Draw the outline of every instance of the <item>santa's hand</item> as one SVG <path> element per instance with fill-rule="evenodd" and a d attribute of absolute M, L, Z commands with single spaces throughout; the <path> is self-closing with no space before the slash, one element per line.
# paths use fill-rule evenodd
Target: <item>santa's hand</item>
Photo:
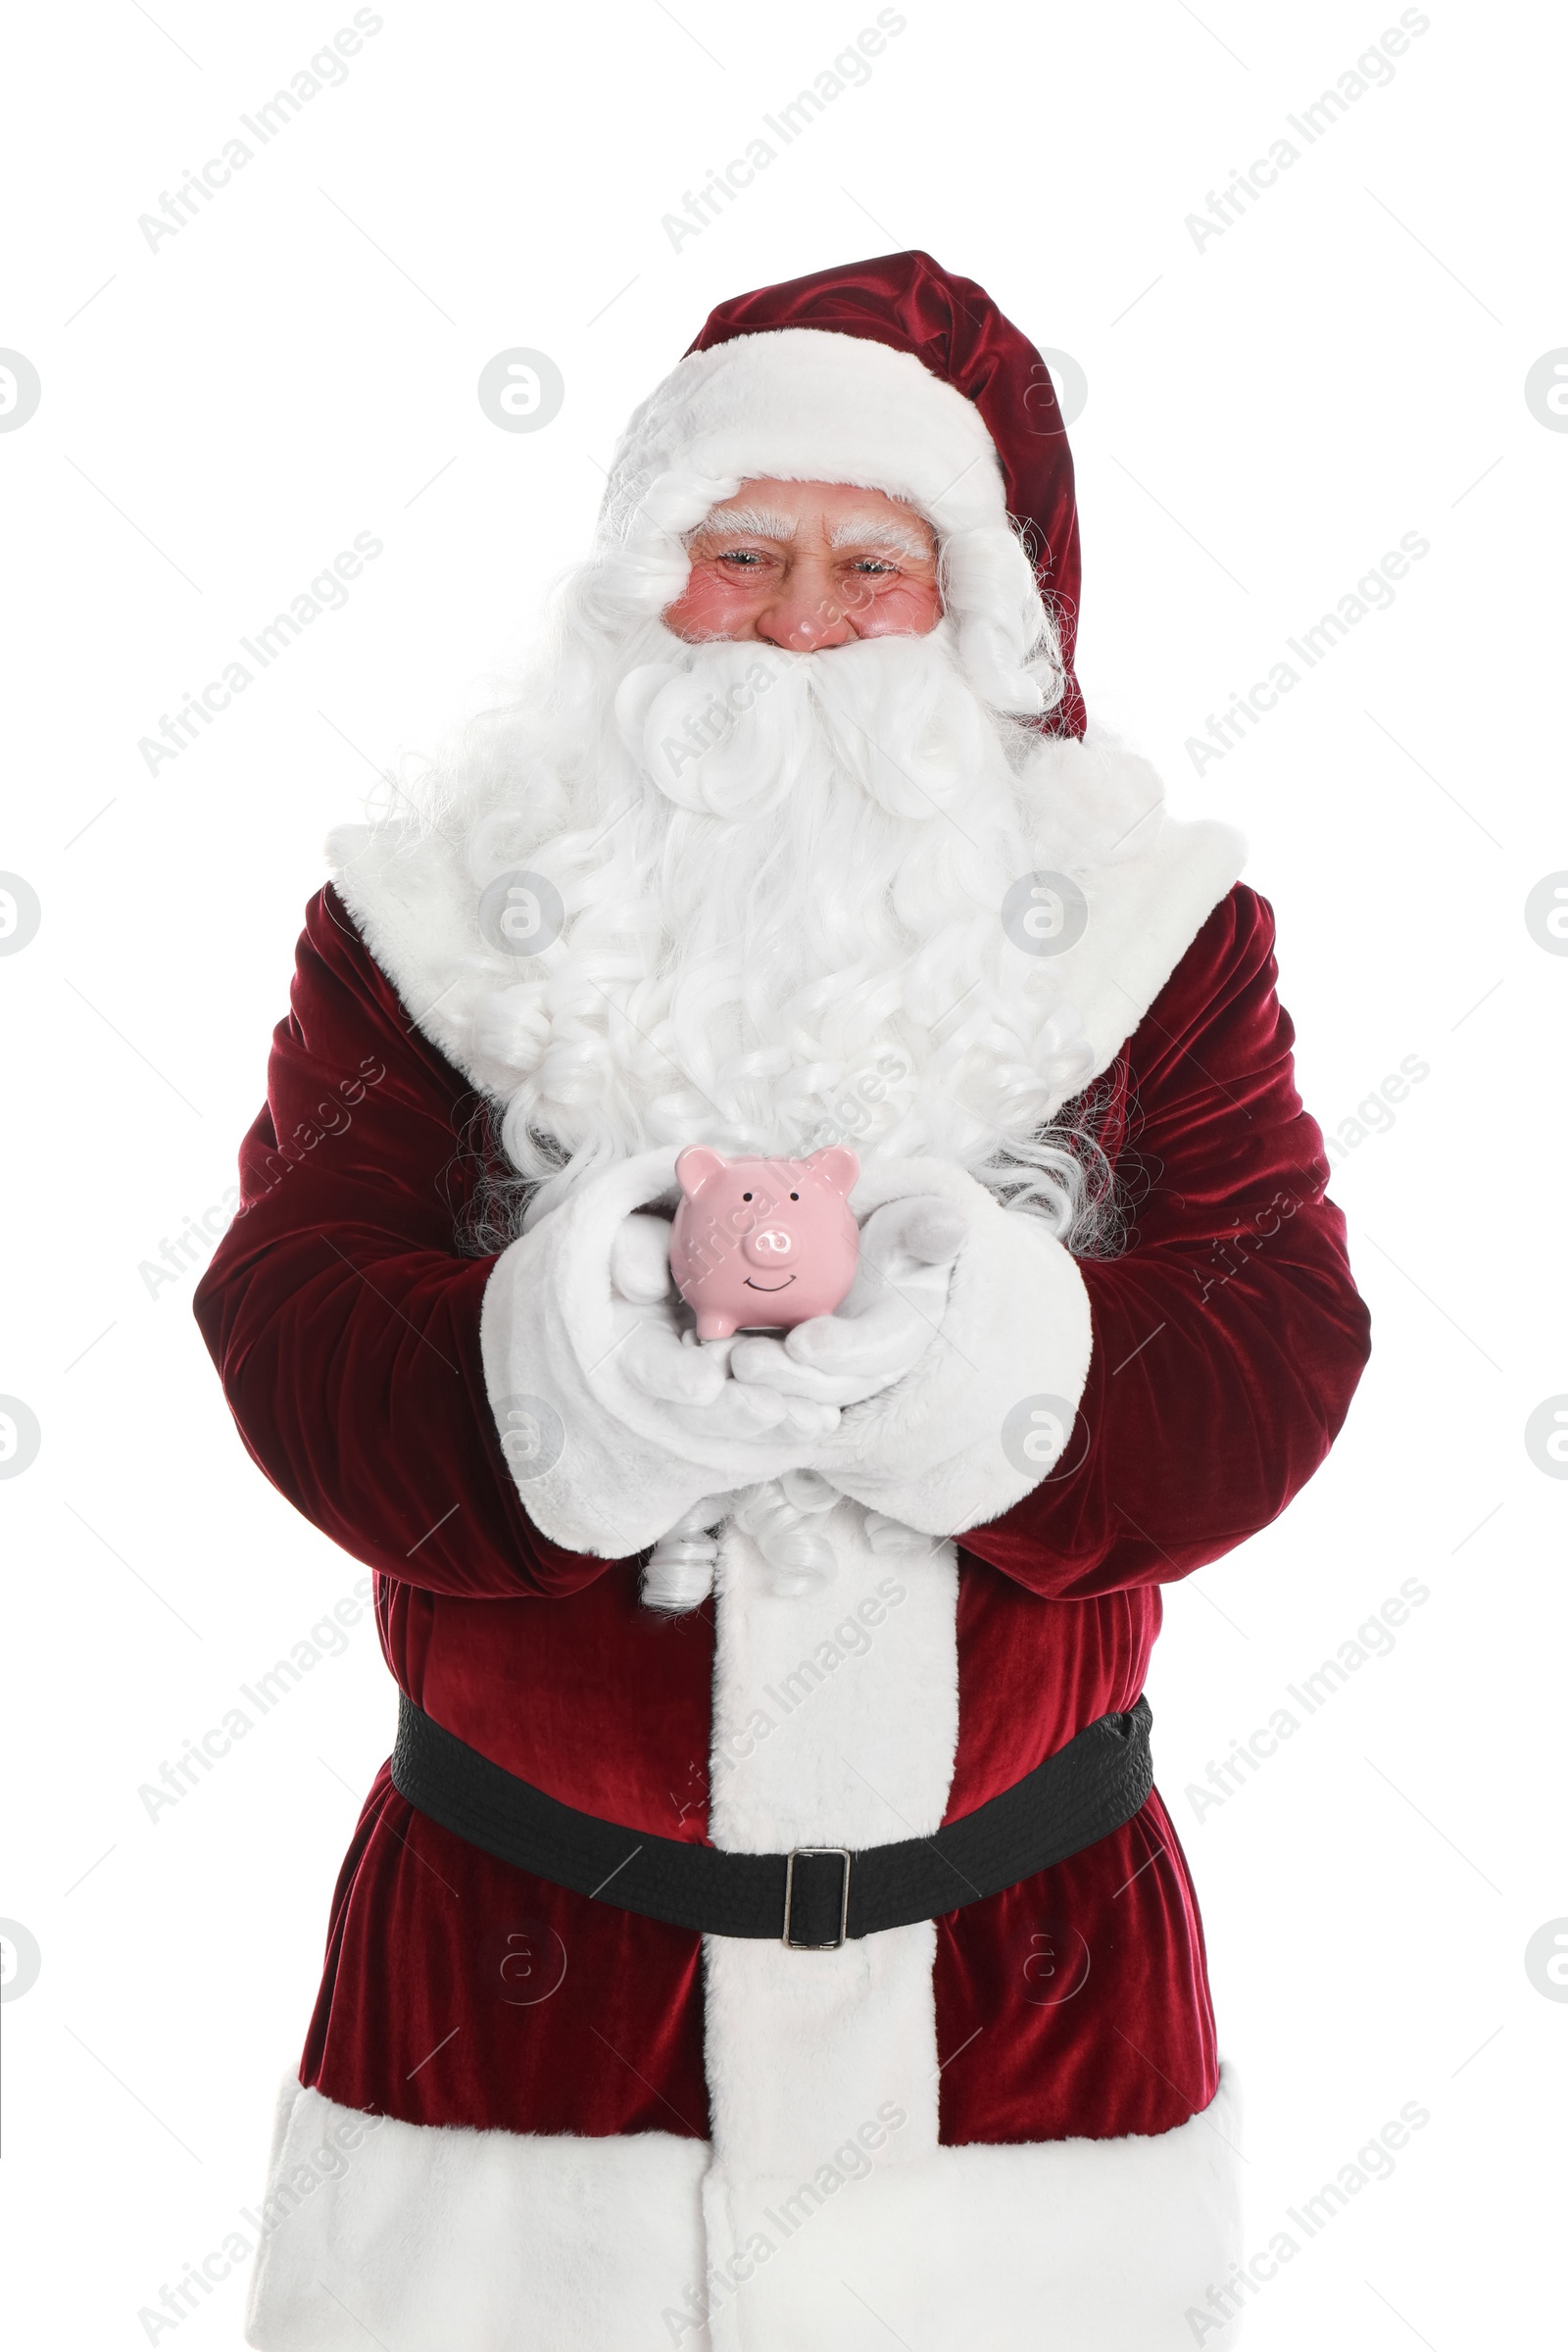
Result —
<path fill-rule="evenodd" d="M 650 1398 L 669 1405 L 674 1424 L 690 1435 L 743 1440 L 776 1435 L 789 1441 L 827 1435 L 838 1423 L 837 1401 L 804 1394 L 789 1396 L 772 1387 L 752 1386 L 728 1375 L 724 1361 L 727 1344 L 701 1344 L 672 1330 L 646 1322 L 629 1337 L 623 1353 L 626 1376 Z"/>
<path fill-rule="evenodd" d="M 886 1215 L 911 1260 L 942 1238 L 932 1195 L 952 1208 L 962 1230 L 961 1248 L 941 1273 L 947 1286 L 944 1303 L 930 1312 L 940 1325 L 900 1380 L 844 1408 L 839 1429 L 820 1446 L 811 1463 L 831 1485 L 887 1521 L 940 1540 L 996 1518 L 1054 1472 L 1072 1436 L 1094 1344 L 1089 1293 L 1077 1265 L 1041 1217 L 1004 1208 L 982 1183 L 949 1163 L 907 1161 L 870 1170 L 861 1183 L 878 1206 L 865 1235 Z M 897 1275 L 888 1287 L 906 1293 L 940 1269 Z M 894 1223 L 890 1212 L 901 1209 L 909 1217 Z"/>
<path fill-rule="evenodd" d="M 615 1231 L 609 1255 L 612 1293 L 619 1300 L 642 1306 L 667 1305 L 672 1295 L 669 1262 L 670 1223 L 659 1215 L 638 1211 L 626 1216 Z"/>
<path fill-rule="evenodd" d="M 780 1452 L 774 1470 L 800 1465 L 802 1445 L 829 1436 L 837 1427 L 841 1416 L 837 1403 L 784 1395 L 775 1390 L 752 1387 L 727 1377 L 716 1396 L 710 1403 L 672 1408 L 674 1418 L 687 1435 L 705 1441 L 715 1436 L 727 1440 L 777 1444 Z"/>
<path fill-rule="evenodd" d="M 612 1310 L 619 1335 L 617 1345 L 625 1376 L 653 1402 L 669 1405 L 674 1426 L 688 1435 L 726 1440 L 751 1440 L 774 1434 L 791 1443 L 826 1436 L 838 1423 L 837 1401 L 780 1394 L 777 1389 L 747 1387 L 729 1376 L 730 1343 L 700 1344 L 677 1324 L 668 1259 L 670 1225 L 656 1214 L 635 1213 L 626 1217 L 615 1234 L 610 1260 Z"/>
<path fill-rule="evenodd" d="M 638 1211 L 626 1216 L 615 1231 L 609 1255 L 612 1308 L 617 1348 L 626 1376 L 652 1400 L 685 1404 L 706 1404 L 716 1397 L 724 1382 L 724 1364 L 694 1346 L 684 1346 L 676 1315 L 669 1262 L 670 1223 L 660 1216 Z"/>
<path fill-rule="evenodd" d="M 723 1361 L 682 1341 L 669 1267 L 670 1225 L 666 1219 L 641 1211 L 626 1215 L 613 1233 L 609 1259 L 612 1322 L 615 1337 L 614 1349 L 625 1377 L 651 1401 L 686 1406 L 710 1406 L 726 1383 Z M 770 1425 L 764 1415 L 758 1426 Z"/>
<path fill-rule="evenodd" d="M 941 1330 L 953 1269 L 968 1229 L 961 1207 L 951 1200 L 926 1194 L 889 1202 L 871 1215 L 862 1231 L 856 1281 L 845 1303 L 833 1314 L 812 1318 L 795 1327 L 784 1340 L 754 1337 L 737 1341 L 730 1360 L 737 1384 L 822 1405 L 846 1406 L 874 1396 L 908 1374 Z"/>

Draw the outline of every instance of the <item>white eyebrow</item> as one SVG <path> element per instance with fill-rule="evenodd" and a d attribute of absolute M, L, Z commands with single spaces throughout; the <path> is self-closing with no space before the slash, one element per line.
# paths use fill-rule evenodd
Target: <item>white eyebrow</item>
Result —
<path fill-rule="evenodd" d="M 713 510 L 700 524 L 685 534 L 687 542 L 701 536 L 715 535 L 754 536 L 788 542 L 795 536 L 797 525 L 793 518 L 760 507 L 743 506 Z"/>
<path fill-rule="evenodd" d="M 915 561 L 930 559 L 934 551 L 934 538 L 921 533 L 917 527 L 895 518 L 850 515 L 835 525 L 830 534 L 830 545 L 836 550 L 849 545 L 862 545 L 893 549 Z"/>

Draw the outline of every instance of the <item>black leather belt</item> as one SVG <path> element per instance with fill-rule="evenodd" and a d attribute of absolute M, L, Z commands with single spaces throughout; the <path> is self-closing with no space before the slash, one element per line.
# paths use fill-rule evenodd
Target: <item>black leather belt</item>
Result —
<path fill-rule="evenodd" d="M 415 1809 L 492 1856 L 589 1897 L 697 1933 L 744 1938 L 780 1938 L 792 1949 L 832 1949 L 851 1939 L 933 1918 L 997 1892 L 1072 1856 L 1135 1816 L 1152 1791 L 1151 1707 L 1142 1695 L 1130 1710 L 1104 1714 L 1011 1788 L 931 1835 L 861 1850 L 812 1845 L 778 1854 L 748 1854 L 671 1839 L 599 1818 L 565 1805 L 469 1747 L 401 1693 L 399 1727 L 391 1766 L 393 1784 Z"/>

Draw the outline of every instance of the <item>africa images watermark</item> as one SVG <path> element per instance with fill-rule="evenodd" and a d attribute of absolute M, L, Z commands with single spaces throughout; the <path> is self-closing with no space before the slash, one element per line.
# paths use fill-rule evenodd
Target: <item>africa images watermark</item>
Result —
<path fill-rule="evenodd" d="M 1253 1211 L 1249 1219 L 1236 1222 L 1227 1232 L 1211 1239 L 1207 1270 L 1195 1264 L 1192 1270 L 1200 1285 L 1200 1304 L 1205 1306 L 1212 1292 L 1223 1289 L 1237 1275 L 1245 1271 L 1250 1261 L 1247 1253 L 1260 1251 L 1296 1213 L 1301 1203 L 1298 1196 L 1281 1190 L 1263 1208 Z"/>
<path fill-rule="evenodd" d="M 1199 253 L 1203 255 L 1210 241 L 1225 235 L 1302 156 L 1305 150 L 1317 144 L 1353 106 L 1373 88 L 1386 87 L 1396 76 L 1395 59 L 1404 56 L 1412 41 L 1429 30 L 1432 19 L 1416 8 L 1405 8 L 1396 27 L 1390 27 L 1315 100 L 1284 119 L 1302 143 L 1299 148 L 1283 131 L 1270 142 L 1267 155 L 1258 157 L 1220 191 L 1208 191 L 1206 214 L 1189 213 L 1183 221 Z"/>
<path fill-rule="evenodd" d="M 279 134 L 310 101 L 326 88 L 340 86 L 349 76 L 348 59 L 358 55 L 366 41 L 383 28 L 384 19 L 367 6 L 356 10 L 351 25 L 340 28 L 271 98 L 237 119 L 255 146 L 237 132 L 195 171 L 188 171 L 174 192 L 161 191 L 160 212 L 140 214 L 137 223 L 150 250 L 157 256 L 166 240 L 177 236 L 261 150 Z"/>
<path fill-rule="evenodd" d="M 1396 1106 L 1404 1102 L 1412 1090 L 1430 1075 L 1431 1063 L 1418 1054 L 1412 1053 L 1402 1056 L 1396 1072 L 1389 1072 L 1355 1106 L 1354 1112 L 1324 1133 L 1325 1153 L 1331 1169 L 1338 1167 L 1346 1157 L 1373 1135 L 1387 1132 L 1396 1124 Z"/>
<path fill-rule="evenodd" d="M 348 584 L 383 552 L 383 542 L 369 531 L 362 531 L 292 599 L 287 611 L 280 611 L 252 636 L 242 635 L 237 642 L 257 667 L 235 658 L 196 695 L 188 694 L 176 714 L 160 713 L 160 735 L 143 735 L 137 746 L 149 773 L 156 776 L 162 764 L 177 759 L 222 711 L 300 637 L 305 627 L 329 611 L 339 611 L 349 602 Z"/>
<path fill-rule="evenodd" d="M 739 194 L 842 95 L 850 88 L 862 87 L 872 76 L 871 59 L 880 56 L 889 41 L 906 29 L 907 20 L 897 8 L 883 7 L 872 25 L 866 26 L 791 101 L 760 119 L 778 145 L 759 132 L 747 142 L 744 153 L 735 157 L 696 191 L 684 192 L 682 212 L 662 215 L 661 224 L 676 253 L 720 217 L 726 204 L 734 204 Z"/>
<path fill-rule="evenodd" d="M 705 2287 L 689 2286 L 684 2307 L 666 2306 L 662 2315 L 670 2341 L 678 2346 L 688 2334 L 706 2341 L 710 2319 L 839 2191 L 868 2177 L 874 2168 L 872 2158 L 907 2121 L 907 2111 L 896 2101 L 886 2100 L 806 2180 L 774 2207 L 764 2208 L 761 2218 L 778 2233 L 776 2237 L 761 2228 L 751 2230 L 745 2245 L 721 2263 L 709 2266 Z"/>
<path fill-rule="evenodd" d="M 237 2209 L 253 2237 L 235 2228 L 197 2264 L 188 2264 L 174 2285 L 162 2284 L 158 2303 L 141 2306 L 137 2316 L 147 2340 L 155 2344 L 202 2307 L 202 2300 L 250 2261 L 263 2243 L 283 2228 L 309 2195 L 327 2182 L 343 2180 L 366 2138 L 387 2120 L 384 2116 L 361 2111 L 338 2122 L 318 2147 L 304 2153 L 285 2176 L 276 2177 L 260 2212 L 247 2208 Z"/>
<path fill-rule="evenodd" d="M 254 1175 L 267 1181 L 256 1185 L 250 1202 L 242 1206 L 240 1187 L 232 1186 L 197 1218 L 188 1216 L 174 1239 L 161 1239 L 159 1260 L 144 1258 L 136 1268 L 146 1290 L 156 1303 L 164 1288 L 176 1284 L 208 1255 L 232 1221 L 264 1199 L 327 1137 L 342 1134 L 353 1124 L 352 1111 L 386 1075 L 386 1065 L 374 1055 L 363 1057 L 358 1073 L 336 1082 L 336 1090 L 317 1104 L 315 1118 L 297 1121 L 289 1135 L 278 1138 Z"/>
<path fill-rule="evenodd" d="M 879 1055 L 873 1067 L 845 1082 L 844 1089 L 801 1142 L 803 1154 L 859 1140 L 879 1115 L 877 1107 L 887 1097 L 889 1090 L 910 1075 L 910 1065 L 901 1054 L 889 1053 Z"/>
<path fill-rule="evenodd" d="M 1396 2118 L 1388 2120 L 1315 2193 L 1287 2208 L 1285 2218 L 1293 2227 L 1276 2229 L 1265 2247 L 1233 2266 L 1226 2281 L 1209 2284 L 1205 2306 L 1191 2305 L 1183 2315 L 1198 2346 L 1227 2329 L 1269 2281 L 1374 2181 L 1388 2180 L 1396 2169 L 1396 2157 L 1431 2120 L 1430 2110 L 1414 2099 L 1403 2102 Z"/>
<path fill-rule="evenodd" d="M 177 1285 L 189 1271 L 202 1262 L 222 1236 L 239 1207 L 240 1192 L 238 1185 L 227 1188 L 220 1200 L 201 1212 L 199 1218 L 187 1215 L 173 1240 L 162 1237 L 157 1260 L 145 1258 L 138 1263 L 137 1271 L 149 1296 L 156 1301 L 165 1287 Z"/>
<path fill-rule="evenodd" d="M 1199 1823 L 1237 1793 L 1309 1718 L 1319 1712 L 1370 1659 L 1387 1657 L 1396 1646 L 1396 1631 L 1431 1598 L 1431 1588 L 1415 1576 L 1403 1578 L 1396 1594 L 1390 1595 L 1315 1669 L 1284 1687 L 1292 1706 L 1281 1701 L 1246 1740 L 1234 1740 L 1229 1755 L 1208 1764 L 1206 1785 L 1190 1782 L 1183 1791 Z"/>
<path fill-rule="evenodd" d="M 141 1784 L 136 1791 L 153 1826 L 159 1826 L 161 1814 L 184 1800 L 246 1735 L 298 1687 L 305 1674 L 328 1657 L 340 1657 L 349 1645 L 349 1631 L 357 1626 L 372 1599 L 372 1580 L 366 1575 L 292 1646 L 288 1658 L 279 1657 L 268 1671 L 238 1688 L 245 1706 L 235 1703 L 197 1741 L 186 1739 L 183 1750 L 173 1761 L 162 1760 L 159 1782 Z"/>
<path fill-rule="evenodd" d="M 1416 530 L 1404 531 L 1396 548 L 1388 551 L 1310 626 L 1285 639 L 1286 646 L 1301 664 L 1300 668 L 1282 657 L 1271 665 L 1267 678 L 1258 680 L 1243 695 L 1237 695 L 1223 715 L 1207 714 L 1206 737 L 1188 736 L 1184 746 L 1197 775 L 1234 751 L 1270 710 L 1349 635 L 1351 629 L 1375 611 L 1386 611 L 1396 601 L 1395 584 L 1430 552 L 1431 542 Z"/>
<path fill-rule="evenodd" d="M 1250 1259 L 1293 1218 L 1301 1204 L 1301 1197 L 1280 1190 L 1268 1203 L 1211 1240 L 1207 1266 L 1194 1264 L 1193 1272 L 1200 1287 L 1200 1305 L 1246 1269 Z M 1397 1072 L 1391 1072 L 1356 1104 L 1355 1111 L 1324 1134 L 1324 1157 L 1331 1172 L 1373 1134 L 1388 1132 L 1396 1124 L 1396 1110 L 1430 1074 L 1431 1064 L 1417 1054 L 1403 1055 Z"/>
<path fill-rule="evenodd" d="M 894 1573 L 880 1579 L 873 1591 L 819 1642 L 809 1657 L 804 1657 L 774 1685 L 762 1685 L 762 1696 L 779 1709 L 777 1716 L 759 1701 L 743 1726 L 714 1740 L 713 1763 L 716 1770 L 726 1772 L 753 1755 L 784 1719 L 798 1711 L 840 1666 L 870 1651 L 874 1630 L 907 1597 L 908 1589 Z"/>
<path fill-rule="evenodd" d="M 755 662 L 720 694 L 716 690 L 702 710 L 687 715 L 680 737 L 667 735 L 661 739 L 659 750 L 671 780 L 678 778 L 685 764 L 700 764 L 707 755 L 726 741 L 743 715 L 755 708 L 775 682 L 777 672 L 771 674 L 761 661 Z"/>

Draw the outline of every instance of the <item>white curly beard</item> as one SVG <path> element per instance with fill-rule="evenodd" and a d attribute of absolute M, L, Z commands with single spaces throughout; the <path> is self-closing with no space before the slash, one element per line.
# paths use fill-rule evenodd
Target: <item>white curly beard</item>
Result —
<path fill-rule="evenodd" d="M 1032 1137 L 1087 1073 L 1087 1049 L 1051 958 L 1022 954 L 1003 929 L 1003 899 L 1023 875 L 1081 862 L 1053 776 L 1066 746 L 989 710 L 962 673 L 947 622 L 925 637 L 883 637 L 805 656 L 751 642 L 683 643 L 655 620 L 614 628 L 570 596 L 546 675 L 498 720 L 445 808 L 463 825 L 473 885 L 521 867 L 552 882 L 567 915 L 561 939 L 526 962 L 491 952 L 492 979 L 471 1015 L 474 1054 L 508 1076 L 504 1141 L 541 1214 L 590 1170 L 655 1144 L 706 1142 L 722 1151 L 791 1153 L 845 1140 L 866 1157 L 935 1153 L 1002 1184 L 998 1153 L 1011 1160 L 1007 1191 L 1031 1193 Z M 1047 1176 L 1033 1204 L 1057 1212 L 1060 1182 Z"/>

